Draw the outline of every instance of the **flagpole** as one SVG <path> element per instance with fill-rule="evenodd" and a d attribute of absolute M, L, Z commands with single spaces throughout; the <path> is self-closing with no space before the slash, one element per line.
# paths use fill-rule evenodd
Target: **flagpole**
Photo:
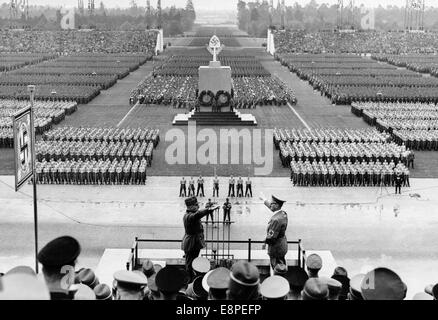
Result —
<path fill-rule="evenodd" d="M 35 138 L 34 115 L 34 101 L 35 85 L 29 85 L 28 90 L 30 94 L 31 112 L 31 130 L 32 134 L 31 151 L 31 156 L 33 175 L 32 174 L 33 194 L 34 220 L 34 225 L 35 247 L 35 271 L 38 275 L 39 269 L 37 257 L 38 253 L 38 221 L 37 198 L 36 174 L 35 167 Z"/>

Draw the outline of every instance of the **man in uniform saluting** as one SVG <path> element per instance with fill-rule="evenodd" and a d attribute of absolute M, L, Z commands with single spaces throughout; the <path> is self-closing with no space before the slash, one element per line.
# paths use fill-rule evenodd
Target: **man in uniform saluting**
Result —
<path fill-rule="evenodd" d="M 271 218 L 268 224 L 267 235 L 265 241 L 263 245 L 262 249 L 266 249 L 266 244 L 268 244 L 268 254 L 270 258 L 271 266 L 273 270 L 277 264 L 282 264 L 287 265 L 285 257 L 287 253 L 288 249 L 287 239 L 285 234 L 287 229 L 288 221 L 287 213 L 281 209 L 285 202 L 273 196 L 272 196 L 270 201 L 261 193 L 260 198 L 264 203 L 274 214 Z"/>
<path fill-rule="evenodd" d="M 183 218 L 183 221 L 185 230 L 185 234 L 182 240 L 181 248 L 185 254 L 185 261 L 186 269 L 191 279 L 193 276 L 193 272 L 192 263 L 194 259 L 198 257 L 201 249 L 205 247 L 204 234 L 204 230 L 201 221 L 203 218 L 216 210 L 219 206 L 213 206 L 204 209 L 200 209 L 197 199 L 195 196 L 185 199 L 186 208 L 186 212 Z"/>

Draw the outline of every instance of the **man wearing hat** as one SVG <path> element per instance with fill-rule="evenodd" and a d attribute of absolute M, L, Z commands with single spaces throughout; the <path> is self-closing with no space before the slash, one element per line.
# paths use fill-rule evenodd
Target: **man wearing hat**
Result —
<path fill-rule="evenodd" d="M 114 279 L 116 282 L 116 293 L 115 300 L 143 300 L 145 293 L 144 289 L 147 284 L 147 279 L 143 273 L 125 270 L 121 270 L 114 273 Z"/>
<path fill-rule="evenodd" d="M 361 283 L 361 292 L 364 300 L 403 300 L 406 296 L 407 287 L 406 286 L 398 275 L 393 271 L 389 269 L 385 268 L 376 268 L 365 275 Z"/>
<path fill-rule="evenodd" d="M 312 254 L 308 256 L 306 260 L 306 266 L 308 271 L 309 277 L 310 278 L 318 278 L 318 274 L 322 267 L 322 261 L 321 257 L 317 254 Z"/>
<path fill-rule="evenodd" d="M 181 248 L 185 254 L 186 270 L 191 280 L 193 276 L 192 261 L 199 256 L 200 250 L 205 247 L 204 236 L 204 230 L 201 221 L 203 218 L 218 208 L 217 206 L 203 209 L 200 210 L 198 202 L 196 197 L 191 197 L 185 200 L 186 208 L 187 206 L 186 213 L 183 218 L 185 234 L 182 240 Z"/>
<path fill-rule="evenodd" d="M 285 257 L 288 251 L 288 247 L 286 235 L 286 231 L 288 223 L 287 213 L 281 209 L 285 202 L 273 196 L 270 201 L 266 199 L 262 193 L 260 198 L 264 203 L 274 214 L 269 221 L 267 230 L 267 234 L 263 248 L 263 250 L 268 243 L 268 256 L 269 254 L 272 269 L 275 269 L 275 266 L 280 263 L 287 265 Z"/>
<path fill-rule="evenodd" d="M 46 244 L 39 252 L 37 256 L 38 261 L 43 265 L 42 271 L 52 300 L 72 300 L 74 297 L 74 292 L 70 290 L 70 286 L 74 284 L 74 269 L 77 258 L 81 251 L 80 243 L 74 238 L 68 236 L 64 236 L 55 239 Z"/>
<path fill-rule="evenodd" d="M 230 270 L 224 267 L 220 267 L 210 271 L 204 276 L 202 281 L 202 285 L 205 291 L 208 292 L 208 300 L 227 300 L 227 293 L 228 287 L 230 280 Z"/>
<path fill-rule="evenodd" d="M 148 278 L 154 274 L 155 273 L 155 269 L 153 264 L 151 260 L 147 259 L 143 262 L 142 267 L 142 271 L 147 278 Z"/>
<path fill-rule="evenodd" d="M 260 280 L 260 276 L 258 268 L 254 265 L 246 261 L 238 261 L 232 266 L 230 275 L 230 279 L 227 294 L 229 300 L 255 300 L 259 298 L 258 292 Z"/>
<path fill-rule="evenodd" d="M 260 286 L 260 293 L 264 300 L 285 300 L 287 299 L 290 288 L 289 282 L 281 276 L 274 275 L 266 278 Z"/>
<path fill-rule="evenodd" d="M 155 279 L 155 283 L 160 293 L 160 300 L 176 300 L 178 295 L 180 291 L 187 283 L 187 274 L 179 268 L 172 266 L 166 266 L 157 273 Z"/>
<path fill-rule="evenodd" d="M 33 275 L 26 273 L 17 273 L 13 272 L 5 275 L 0 278 L 0 300 L 50 300 L 50 294 L 45 282 Z"/>
<path fill-rule="evenodd" d="M 104 284 L 97 284 L 99 285 L 95 286 L 93 290 L 95 294 L 96 298 L 96 300 L 112 300 L 112 294 L 111 289 L 108 285 Z"/>
<path fill-rule="evenodd" d="M 86 285 L 92 289 L 94 289 L 95 286 L 99 284 L 99 281 L 95 274 L 91 269 L 85 268 L 83 269 L 82 269 L 78 272 L 76 277 L 78 281 L 78 283 L 82 283 L 82 284 Z"/>
<path fill-rule="evenodd" d="M 290 290 L 288 299 L 291 300 L 300 300 L 301 298 L 301 292 L 303 289 L 306 282 L 309 278 L 308 275 L 304 269 L 298 266 L 294 266 L 290 267 L 285 275 L 283 275 L 288 281 L 289 282 Z"/>
<path fill-rule="evenodd" d="M 326 282 L 328 287 L 329 297 L 328 295 L 328 300 L 339 300 L 339 298 L 342 288 L 342 283 L 332 278 L 325 277 L 321 277 L 321 280 Z"/>
<path fill-rule="evenodd" d="M 309 278 L 306 282 L 303 289 L 301 293 L 301 296 L 302 300 L 327 300 L 329 295 L 328 286 L 326 282 L 319 278 Z"/>
<path fill-rule="evenodd" d="M 208 296 L 208 292 L 204 289 L 202 285 L 203 275 L 199 275 L 201 276 L 197 276 L 193 282 L 189 284 L 185 292 L 187 296 L 195 300 L 206 300 Z"/>
<path fill-rule="evenodd" d="M 195 277 L 202 276 L 203 276 L 210 271 L 211 267 L 210 261 L 207 258 L 203 257 L 198 257 L 194 259 L 192 263 L 192 267 L 194 274 Z"/>

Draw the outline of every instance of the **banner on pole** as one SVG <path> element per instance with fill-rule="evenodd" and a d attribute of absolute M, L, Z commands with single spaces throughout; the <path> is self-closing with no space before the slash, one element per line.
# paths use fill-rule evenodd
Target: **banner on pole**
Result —
<path fill-rule="evenodd" d="M 31 123 L 31 107 L 26 107 L 15 114 L 13 118 L 14 146 L 15 174 L 15 190 L 18 191 L 28 180 L 33 175 L 32 154 L 32 143 L 33 135 Z"/>

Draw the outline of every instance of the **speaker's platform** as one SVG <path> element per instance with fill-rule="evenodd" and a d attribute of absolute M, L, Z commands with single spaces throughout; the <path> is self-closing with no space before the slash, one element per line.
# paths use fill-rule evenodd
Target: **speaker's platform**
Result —
<path fill-rule="evenodd" d="M 176 115 L 173 121 L 173 125 L 188 125 L 189 121 L 196 121 L 196 125 L 221 126 L 257 126 L 257 121 L 255 117 L 251 114 L 242 114 L 238 111 L 218 112 L 206 112 L 192 111 L 186 114 L 180 114 Z"/>

